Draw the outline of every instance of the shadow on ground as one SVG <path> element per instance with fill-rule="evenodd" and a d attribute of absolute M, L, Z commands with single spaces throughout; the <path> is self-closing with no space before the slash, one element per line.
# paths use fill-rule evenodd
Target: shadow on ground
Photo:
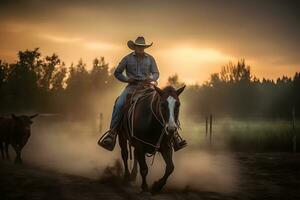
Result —
<path fill-rule="evenodd" d="M 300 154 L 294 154 L 281 153 L 271 154 L 252 154 L 241 153 L 233 155 L 241 167 L 241 180 L 238 191 L 228 194 L 224 194 L 202 191 L 191 191 L 188 187 L 181 190 L 177 189 L 168 188 L 159 194 L 155 195 L 145 194 L 140 193 L 140 189 L 136 186 L 124 185 L 120 176 L 121 169 L 117 165 L 112 168 L 107 168 L 106 173 L 96 180 L 54 172 L 31 166 L 25 165 L 15 165 L 8 161 L 0 161 L 0 200 L 20 199 L 25 200 L 52 199 L 89 200 L 98 199 L 128 199 L 132 200 L 139 199 L 162 199 L 166 200 L 171 199 L 181 200 L 188 199 L 244 199 L 276 199 L 300 199 L 300 193 L 299 189 L 300 181 Z"/>

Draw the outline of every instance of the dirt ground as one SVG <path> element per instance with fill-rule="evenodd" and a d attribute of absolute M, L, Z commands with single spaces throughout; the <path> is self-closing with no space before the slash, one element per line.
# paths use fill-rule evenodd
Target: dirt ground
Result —
<path fill-rule="evenodd" d="M 204 191 L 200 192 L 191 191 L 187 188 L 181 190 L 175 189 L 167 189 L 156 195 L 152 195 L 149 193 L 141 193 L 139 187 L 133 186 L 126 186 L 121 182 L 119 178 L 114 177 L 97 180 L 93 180 L 86 178 L 59 173 L 42 169 L 37 167 L 25 165 L 15 165 L 8 161 L 0 161 L 0 200 L 8 200 L 12 199 L 29 200 L 48 199 L 54 200 L 59 199 L 78 200 L 111 199 L 115 200 L 128 199 L 136 200 L 143 199 L 159 199 L 168 200 L 174 199 L 178 200 L 191 199 L 212 199 L 216 200 L 221 199 L 239 199 L 243 200 L 252 199 L 272 199 L 295 200 L 300 199 L 300 154 L 276 153 L 260 153 L 256 154 L 240 153 L 235 153 L 234 158 L 240 166 L 241 176 L 237 192 L 228 194 L 224 194 Z"/>

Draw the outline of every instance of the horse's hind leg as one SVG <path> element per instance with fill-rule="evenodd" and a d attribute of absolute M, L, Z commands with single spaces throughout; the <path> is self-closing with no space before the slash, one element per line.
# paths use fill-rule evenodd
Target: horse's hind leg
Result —
<path fill-rule="evenodd" d="M 125 181 L 129 181 L 130 179 L 130 173 L 128 167 L 128 155 L 127 142 L 126 138 L 123 137 L 122 134 L 119 134 L 119 144 L 121 149 L 121 153 L 124 166 L 124 179 Z"/>
<path fill-rule="evenodd" d="M 166 167 L 164 176 L 154 183 L 152 187 L 152 192 L 159 192 L 163 187 L 166 183 L 169 176 L 171 175 L 174 170 L 174 166 L 172 158 L 172 153 L 173 155 L 172 148 L 168 148 L 163 151 L 162 150 L 162 155 L 164 160 L 166 164 Z"/>
<path fill-rule="evenodd" d="M 135 181 L 137 176 L 138 168 L 137 164 L 138 165 L 137 157 L 135 155 L 134 157 L 134 162 L 132 170 L 130 175 L 130 179 L 131 181 Z"/>
<path fill-rule="evenodd" d="M 148 190 L 148 185 L 146 179 L 146 177 L 148 173 L 148 168 L 145 158 L 145 153 L 142 151 L 135 149 L 135 156 L 137 156 L 137 158 L 140 168 L 140 172 L 142 179 L 142 186 L 141 184 L 142 190 L 143 192 L 147 192 L 149 189 Z"/>

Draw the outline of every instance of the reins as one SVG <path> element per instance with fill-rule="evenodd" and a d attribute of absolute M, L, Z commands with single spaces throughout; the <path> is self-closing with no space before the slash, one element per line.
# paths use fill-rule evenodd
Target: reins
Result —
<path fill-rule="evenodd" d="M 154 149 L 153 153 L 147 154 L 146 153 L 147 157 L 149 157 L 153 156 L 152 162 L 151 165 L 153 165 L 156 152 L 159 150 L 163 137 L 165 133 L 168 134 L 168 132 L 165 125 L 165 120 L 164 120 L 160 106 L 158 106 L 157 104 L 160 118 L 157 115 L 153 108 L 156 92 L 154 91 L 148 92 L 146 92 L 150 90 L 147 88 L 143 90 L 137 90 L 136 88 L 131 97 L 131 105 L 128 111 L 128 118 L 129 124 L 128 129 L 129 127 L 130 136 L 143 143 L 152 147 L 154 147 Z M 151 96 L 152 94 L 150 106 L 151 112 L 156 119 L 161 125 L 163 127 L 159 138 L 156 144 L 157 145 L 154 145 L 150 143 L 138 138 L 134 136 L 134 118 L 135 110 L 137 103 L 146 99 Z M 138 97 L 135 97 L 136 98 L 134 101 L 134 94 L 138 91 L 140 92 Z M 160 98 L 159 95 L 158 98 Z M 131 149 L 130 152 L 131 154 Z"/>

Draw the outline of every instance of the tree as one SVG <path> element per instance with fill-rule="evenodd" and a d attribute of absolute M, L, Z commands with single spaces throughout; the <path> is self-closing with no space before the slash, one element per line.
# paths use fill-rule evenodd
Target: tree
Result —
<path fill-rule="evenodd" d="M 176 88 L 183 87 L 181 86 L 185 85 L 185 83 L 180 81 L 178 75 L 179 74 L 175 74 L 173 75 L 169 77 L 168 76 L 168 80 L 167 84 L 172 86 Z"/>
<path fill-rule="evenodd" d="M 0 60 L 0 89 L 3 85 L 7 80 L 7 79 L 9 72 L 9 64 L 7 63 L 5 63 Z"/>
<path fill-rule="evenodd" d="M 61 62 L 57 55 L 55 54 L 51 55 L 53 56 L 47 56 L 42 64 L 42 67 L 40 71 L 39 78 L 39 87 L 43 88 L 45 90 L 49 90 L 50 88 L 53 77 L 54 72 L 56 71 L 59 66 Z"/>
<path fill-rule="evenodd" d="M 65 81 L 67 73 L 67 68 L 65 67 L 65 63 L 61 63 L 63 64 L 59 65 L 53 73 L 53 76 L 51 80 L 50 85 L 52 91 L 60 91 L 64 89 L 65 85 Z"/>
<path fill-rule="evenodd" d="M 93 62 L 93 66 L 91 71 L 90 74 L 92 85 L 94 88 L 98 89 L 98 90 L 107 88 L 109 83 L 109 66 L 105 61 L 104 57 L 99 58 L 101 59 L 95 58 Z"/>
<path fill-rule="evenodd" d="M 248 82 L 251 81 L 252 76 L 251 78 L 250 66 L 247 66 L 244 59 L 240 60 L 242 61 L 237 61 L 239 62 L 235 65 L 231 62 L 228 64 L 222 67 L 220 74 L 220 77 L 221 81 L 226 82 L 235 82 L 244 81 Z"/>

